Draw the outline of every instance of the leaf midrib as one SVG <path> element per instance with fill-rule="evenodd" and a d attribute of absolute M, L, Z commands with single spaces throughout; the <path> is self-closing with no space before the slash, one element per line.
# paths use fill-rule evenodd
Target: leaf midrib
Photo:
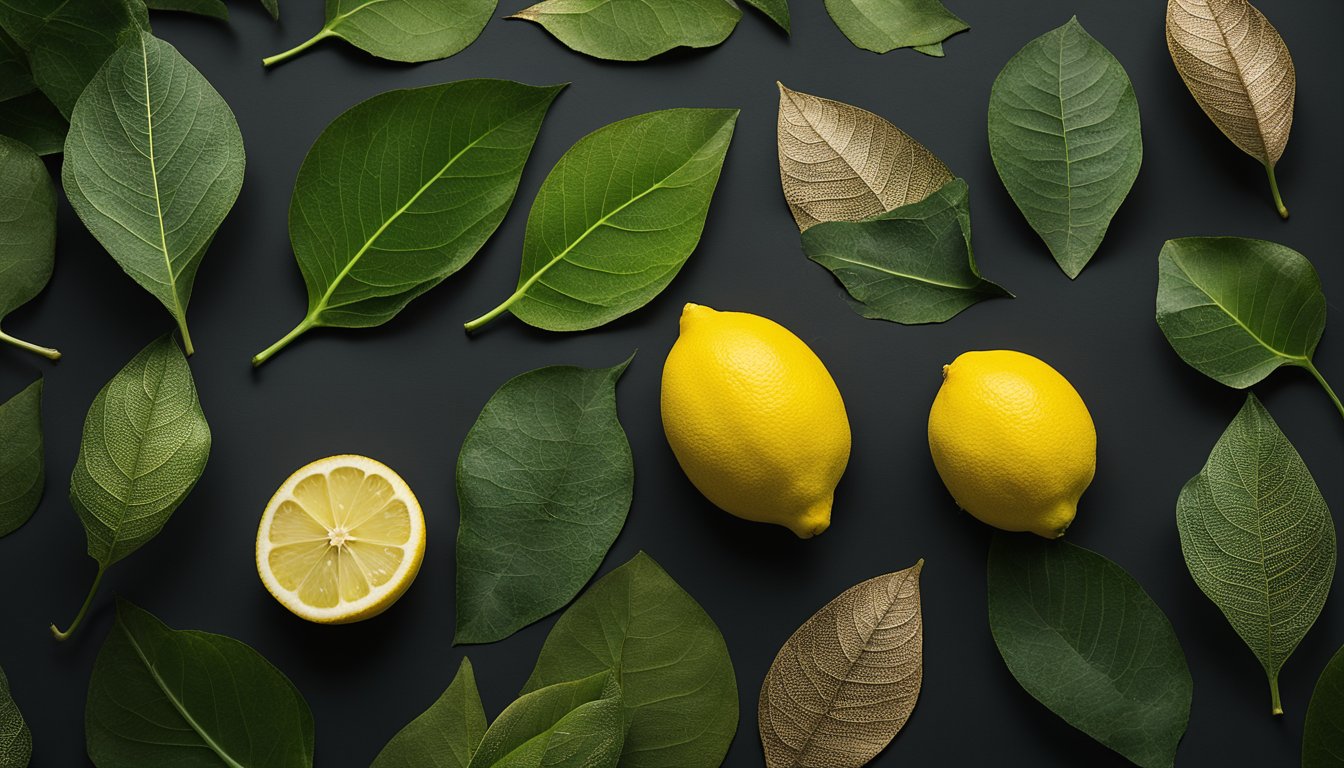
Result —
<path fill-rule="evenodd" d="M 148 65 L 148 53 L 144 33 L 140 38 L 142 52 L 142 64 L 144 75 L 148 153 L 147 158 L 150 165 L 150 174 L 153 187 L 153 195 L 156 208 L 155 214 L 160 236 L 160 250 L 164 258 L 169 287 L 172 293 L 173 307 L 172 313 L 175 318 L 182 319 L 184 315 L 171 258 L 166 240 L 166 230 L 159 187 L 157 164 L 154 147 L 154 136 Z"/>
<path fill-rule="evenodd" d="M 959 290 L 974 290 L 980 284 L 963 285 L 948 283 L 904 273 L 833 254 L 826 254 L 827 258 L 857 266 L 868 268 L 897 277 L 940 287 Z"/>
<path fill-rule="evenodd" d="M 1246 96 L 1248 105 L 1253 115 L 1256 127 L 1256 136 L 1259 140 L 1264 162 L 1269 163 L 1269 150 L 1265 135 L 1265 124 L 1261 116 L 1256 100 L 1252 95 L 1249 84 L 1246 80 L 1243 66 L 1223 27 L 1222 21 L 1212 3 L 1206 3 L 1213 23 L 1217 29 L 1230 58 L 1233 62 L 1236 78 Z M 1249 15 L 1256 11 L 1247 3 L 1245 6 L 1249 24 Z M 1257 38 L 1257 48 L 1261 40 Z"/>
<path fill-rule="evenodd" d="M 1298 365 L 1309 365 L 1312 360 L 1309 356 L 1293 355 L 1277 349 L 1266 342 L 1229 309 L 1208 289 L 1197 281 L 1193 275 L 1188 271 L 1178 258 L 1173 257 L 1171 261 L 1179 269 L 1189 282 L 1204 295 L 1220 310 L 1259 344 L 1274 355 L 1292 361 Z"/>

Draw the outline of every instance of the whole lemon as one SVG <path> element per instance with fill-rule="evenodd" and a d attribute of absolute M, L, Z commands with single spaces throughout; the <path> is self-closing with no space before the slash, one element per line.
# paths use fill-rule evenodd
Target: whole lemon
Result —
<path fill-rule="evenodd" d="M 680 318 L 680 336 L 667 357 L 662 376 L 661 413 L 667 439 L 686 476 L 715 505 L 739 518 L 785 525 L 802 539 L 817 535 L 829 527 L 834 490 L 848 462 L 851 435 L 844 403 L 832 377 L 816 354 L 792 332 L 765 317 L 739 312 L 720 312 L 704 306 L 687 303 Z"/>
<path fill-rule="evenodd" d="M 984 523 L 1008 531 L 1030 531 L 1047 538 L 1061 537 L 1075 517 L 1078 501 L 1095 474 L 1097 438 L 1092 418 L 1080 395 L 1065 378 L 1045 362 L 1019 351 L 968 351 L 943 368 L 943 382 L 930 411 L 928 427 L 929 446 L 936 469 L 958 505 Z"/>

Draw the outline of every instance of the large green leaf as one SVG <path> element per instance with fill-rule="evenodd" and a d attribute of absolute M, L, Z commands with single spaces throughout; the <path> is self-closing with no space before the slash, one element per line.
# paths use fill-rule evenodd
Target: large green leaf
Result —
<path fill-rule="evenodd" d="M 498 640 L 566 605 L 592 577 L 624 525 L 633 494 L 634 470 L 629 443 L 617 417 L 615 387 L 629 361 L 604 370 L 552 365 L 510 379 L 490 398 L 463 443 L 457 462 L 457 488 L 460 512 L 457 546 L 456 643 L 478 643 Z"/>
<path fill-rule="evenodd" d="M 863 316 L 907 324 L 943 322 L 982 299 L 1013 296 L 1007 290 L 981 277 L 972 252 L 968 191 L 964 180 L 957 178 L 923 200 L 860 222 L 835 221 L 817 224 L 802 232 L 803 248 L 810 258 L 830 270 L 848 291 L 853 308 Z"/>
<path fill-rule="evenodd" d="M 11 398 L 0 404 L 0 537 L 7 535 L 23 525 L 34 513 L 43 494 L 45 477 L 44 445 L 41 417 L 43 382 L 40 378 Z"/>
<path fill-rule="evenodd" d="M 1098 249 L 1112 218 L 1133 186 L 1143 158 L 1138 102 L 1123 66 L 1104 46 L 1085 31 L 1075 17 L 1062 26 L 1035 39 L 1013 56 L 997 77 L 991 90 L 988 118 L 989 141 L 992 158 L 1005 187 L 1033 229 L 1043 238 L 1060 267 L 1072 278 L 1077 276 Z"/>
<path fill-rule="evenodd" d="M 164 305 L 178 323 L 188 356 L 194 352 L 185 317 L 197 268 L 216 231 L 236 200 L 243 180 L 245 153 L 240 132 L 231 109 L 202 75 L 174 47 L 145 33 L 114 53 L 93 80 L 72 114 L 62 175 L 65 192 L 79 217 L 125 271 Z"/>
<path fill-rule="evenodd" d="M 14 39 L 0 27 L 0 102 L 30 93 L 36 89 L 27 61 L 26 54 Z"/>
<path fill-rule="evenodd" d="M 605 324 L 646 304 L 670 283 L 698 243 L 737 118 L 737 109 L 672 109 L 635 116 L 606 126 L 581 139 L 561 158 L 541 186 L 528 217 L 517 289 L 496 308 L 466 325 L 468 330 L 476 329 L 507 310 L 530 325 L 556 331 L 584 330 Z"/>
<path fill-rule="evenodd" d="M 68 128 L 67 120 L 42 92 L 33 92 L 5 101 L 0 101 L 0 136 L 10 137 L 27 145 L 40 155 L 48 155 L 62 152 Z"/>
<path fill-rule="evenodd" d="M 0 668 L 0 768 L 27 768 L 31 756 L 32 746 L 31 733 L 12 696 L 4 671 Z"/>
<path fill-rule="evenodd" d="M 325 24 L 312 38 L 289 50 L 264 59 L 262 64 L 269 66 L 288 59 L 327 37 L 340 38 L 377 57 L 398 62 L 421 62 L 445 58 L 460 52 L 477 38 L 495 10 L 498 0 L 342 0 L 325 0 Z M 278 10 L 275 0 L 262 1 L 277 20 Z"/>
<path fill-rule="evenodd" d="M 1215 445 L 1204 468 L 1183 487 L 1177 505 L 1177 523 L 1186 564 L 1199 588 L 1216 604 L 1262 664 L 1269 679 L 1274 714 L 1282 714 L 1277 680 L 1281 667 L 1319 616 L 1329 591 L 1335 569 L 1336 545 L 1334 524 L 1326 503 L 1301 457 L 1254 395 L 1248 395 L 1246 403 Z"/>
<path fill-rule="evenodd" d="M 598 58 L 622 61 L 642 61 L 678 47 L 703 48 L 719 45 L 731 34 L 741 17 L 741 12 L 735 3 L 718 0 L 544 0 L 509 17 L 536 22 L 571 49 Z"/>
<path fill-rule="evenodd" d="M 37 296 L 49 281 L 53 268 L 56 231 L 56 194 L 53 182 L 42 160 L 27 145 L 0 135 L 0 323 L 11 312 Z M 0 330 L 0 341 L 56 360 L 61 356 L 56 350 L 38 346 L 11 336 Z"/>
<path fill-rule="evenodd" d="M 764 13 L 787 33 L 791 32 L 791 21 L 788 0 L 744 0 L 750 5 Z"/>
<path fill-rule="evenodd" d="M 471 768 L 615 768 L 621 756 L 625 727 L 622 711 L 621 689 L 612 673 L 604 671 L 580 680 L 557 683 L 522 695 L 503 711 L 486 732 L 470 763 Z"/>
<path fill-rule="evenodd" d="M 373 762 L 371 768 L 467 768 L 486 730 L 487 722 L 470 661 L 464 658 L 450 685 L 430 708 L 414 719 L 391 739 Z"/>
<path fill-rule="evenodd" d="M 360 103 L 335 119 L 317 139 L 300 168 L 289 212 L 291 241 L 308 290 L 308 313 L 295 329 L 252 361 L 259 365 L 299 335 L 315 326 L 370 327 L 389 321 L 411 301 L 465 265 L 499 226 L 513 199 L 526 162 L 548 108 L 563 86 L 534 87 L 510 81 L 477 79 L 385 93 Z"/>
<path fill-rule="evenodd" d="M 567 681 L 576 680 L 608 670 L 614 671 L 620 684 L 628 729 L 621 764 L 626 768 L 718 768 L 737 729 L 738 703 L 736 680 L 726 644 L 712 619 L 656 562 L 642 552 L 598 581 L 560 617 L 546 640 L 524 692 Z M 674 724 L 675 736 L 669 733 L 669 724 Z"/>
<path fill-rule="evenodd" d="M 1173 765 L 1176 748 L 1187 726 L 1192 695 L 1192 681 L 1182 649 L 1166 616 L 1132 577 L 1109 559 L 1063 540 L 1049 541 L 1033 536 L 998 533 L 992 541 L 988 564 L 988 605 L 990 630 L 1009 670 L 1027 692 L 1072 725 L 1143 768 L 1165 768 Z"/>
<path fill-rule="evenodd" d="M 825 0 L 825 6 L 832 19 L 853 44 L 861 48 L 879 53 L 885 53 L 898 48 L 911 47 L 930 56 L 943 56 L 942 40 L 970 28 L 964 21 L 946 9 L 940 0 Z"/>
<path fill-rule="evenodd" d="M 306 702 L 285 675 L 247 645 L 229 637 L 198 631 L 172 630 L 149 613 L 125 601 L 118 601 L 115 621 L 95 661 L 86 704 L 85 733 L 88 756 L 98 768 L 204 768 L 224 765 L 234 768 L 308 768 L 313 763 L 314 725 Z"/>
<path fill-rule="evenodd" d="M 1344 764 L 1344 647 L 1333 656 L 1320 676 L 1309 704 L 1303 728 L 1302 753 L 1302 768 L 1337 768 Z"/>
<path fill-rule="evenodd" d="M 152 10 L 184 12 L 201 15 L 220 20 L 227 21 L 229 17 L 227 7 L 222 0 L 145 0 L 148 8 Z"/>

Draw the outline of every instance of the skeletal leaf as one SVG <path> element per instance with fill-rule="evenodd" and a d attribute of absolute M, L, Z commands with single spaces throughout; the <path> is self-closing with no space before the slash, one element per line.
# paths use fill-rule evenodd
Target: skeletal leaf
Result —
<path fill-rule="evenodd" d="M 13 699 L 3 669 L 0 669 L 0 766 L 20 768 L 28 765 L 31 756 L 32 746 L 31 733 L 21 713 Z"/>

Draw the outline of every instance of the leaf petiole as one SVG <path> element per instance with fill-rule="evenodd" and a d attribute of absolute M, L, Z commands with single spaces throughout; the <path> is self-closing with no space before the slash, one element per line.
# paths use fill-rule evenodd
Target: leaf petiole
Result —
<path fill-rule="evenodd" d="M 89 609 L 93 599 L 98 590 L 102 578 L 106 570 L 106 565 L 100 563 L 89 591 L 80 609 L 69 627 L 63 631 L 57 628 L 55 624 L 50 625 L 50 630 L 54 638 L 58 641 L 63 641 L 69 638 L 81 624 Z"/>
<path fill-rule="evenodd" d="M 12 345 L 20 349 L 35 353 L 53 361 L 61 359 L 61 354 L 58 350 L 33 344 L 11 336 L 0 330 L 0 342 L 4 342 Z"/>
<path fill-rule="evenodd" d="M 316 325 L 312 315 L 310 314 L 286 335 L 252 358 L 252 366 L 258 367 L 304 333 Z"/>
<path fill-rule="evenodd" d="M 464 329 L 469 333 L 473 332 L 490 322 L 503 313 L 516 301 L 522 296 L 533 281 L 529 281 L 524 287 L 516 291 L 495 308 L 479 317 L 464 324 Z"/>
<path fill-rule="evenodd" d="M 1304 366 L 1308 371 L 1317 381 L 1325 391 L 1343 418 L 1344 416 L 1344 404 L 1337 395 L 1311 360 L 1307 360 Z"/>
<path fill-rule="evenodd" d="M 1282 716 L 1284 713 L 1281 702 L 1277 675 L 1271 675 L 1269 679 L 1271 694 L 1271 703 L 1272 707 L 1271 711 L 1274 716 Z"/>
<path fill-rule="evenodd" d="M 325 27 L 309 39 L 298 45 L 290 49 L 263 59 L 262 62 L 264 67 L 269 67 L 287 60 L 300 53 L 320 41 L 334 34 L 330 27 Z"/>
<path fill-rule="evenodd" d="M 1267 173 L 1274 202 L 1278 212 L 1282 219 L 1289 219 L 1289 213 L 1281 197 L 1277 182 L 1273 165 L 1267 163 L 1265 166 Z"/>

